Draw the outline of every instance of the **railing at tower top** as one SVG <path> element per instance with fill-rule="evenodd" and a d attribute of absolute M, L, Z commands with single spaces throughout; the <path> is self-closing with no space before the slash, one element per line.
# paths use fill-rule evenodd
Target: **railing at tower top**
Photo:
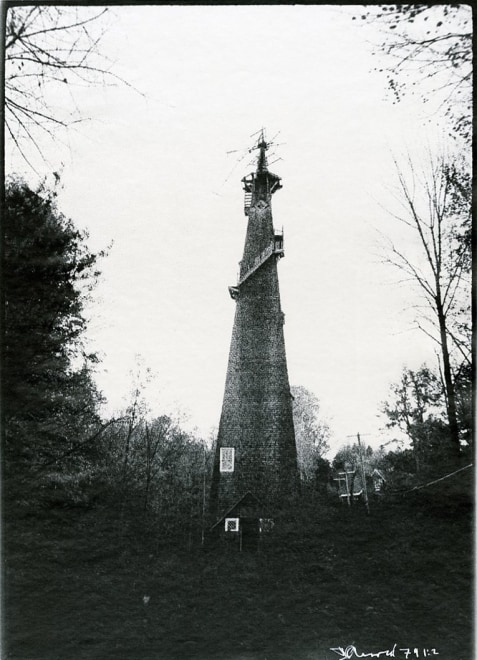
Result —
<path fill-rule="evenodd" d="M 244 213 L 247 217 L 250 213 L 250 209 L 252 205 L 252 201 L 253 193 L 250 186 L 250 182 L 244 179 L 245 184 L 244 203 Z M 268 192 L 271 195 L 278 189 L 282 187 L 280 183 L 280 180 L 277 176 L 276 180 L 273 180 Z M 267 182 L 267 186 L 269 185 Z"/>

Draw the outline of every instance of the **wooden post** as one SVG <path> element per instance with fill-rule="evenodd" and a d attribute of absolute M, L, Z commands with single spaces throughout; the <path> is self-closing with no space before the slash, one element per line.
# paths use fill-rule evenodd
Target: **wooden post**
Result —
<path fill-rule="evenodd" d="M 202 515 L 201 544 L 204 548 L 205 538 L 205 514 L 206 492 L 206 454 L 205 443 L 203 439 L 202 440 L 203 454 L 204 458 L 203 465 L 203 481 L 202 504 Z"/>
<path fill-rule="evenodd" d="M 357 434 L 360 461 L 362 474 L 363 484 L 363 490 L 366 509 L 368 516 L 370 513 L 368 497 L 366 479 L 362 454 L 362 450 L 359 431 Z"/>
<path fill-rule="evenodd" d="M 347 497 L 347 501 L 349 508 L 351 505 L 350 498 L 350 494 L 348 478 L 348 473 L 346 469 L 345 470 L 345 475 L 346 487 Z"/>

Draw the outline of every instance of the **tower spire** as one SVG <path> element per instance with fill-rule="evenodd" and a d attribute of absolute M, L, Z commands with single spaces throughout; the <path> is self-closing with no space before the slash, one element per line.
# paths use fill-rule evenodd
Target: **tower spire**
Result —
<path fill-rule="evenodd" d="M 268 165 L 267 161 L 266 152 L 270 145 L 266 142 L 265 137 L 264 129 L 262 129 L 260 137 L 257 144 L 257 148 L 260 149 L 257 164 L 257 174 L 268 171 Z"/>
<path fill-rule="evenodd" d="M 272 173 L 268 169 L 268 165 L 266 152 L 269 148 L 271 143 L 266 141 L 264 128 L 262 130 L 257 142 L 249 151 L 259 150 L 257 161 L 256 171 L 247 176 L 242 179 L 245 193 L 244 208 L 245 215 L 248 215 L 249 208 L 261 200 L 269 205 L 271 196 L 275 192 L 282 187 L 280 177 Z"/>
<path fill-rule="evenodd" d="M 247 229 L 237 285 L 229 287 L 230 294 L 236 302 L 236 308 L 210 495 L 211 513 L 217 527 L 222 520 L 239 519 L 242 514 L 249 522 L 252 517 L 258 523 L 259 519 L 275 515 L 298 489 L 298 476 L 291 396 L 288 377 L 283 330 L 284 318 L 280 302 L 277 263 L 284 256 L 283 233 L 274 231 L 271 204 L 272 195 L 281 187 L 281 178 L 268 170 L 266 152 L 269 147 L 263 129 L 256 144 L 251 150 L 259 149 L 256 171 L 242 179 L 245 195 L 245 213 L 248 217 Z"/>

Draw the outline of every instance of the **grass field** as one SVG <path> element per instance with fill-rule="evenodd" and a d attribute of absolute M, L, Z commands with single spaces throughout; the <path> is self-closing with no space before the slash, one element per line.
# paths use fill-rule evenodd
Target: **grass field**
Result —
<path fill-rule="evenodd" d="M 363 510 L 318 503 L 297 515 L 295 531 L 276 536 L 272 545 L 255 554 L 202 549 L 199 544 L 171 545 L 154 526 L 140 523 L 122 526 L 106 506 L 90 510 L 34 510 L 27 504 L 4 504 L 4 573 L 3 660 L 331 660 L 341 656 L 330 649 L 355 645 L 359 653 L 393 652 L 396 658 L 417 657 L 433 657 L 434 648 L 440 660 L 472 660 L 472 577 L 473 565 L 471 475 L 465 489 L 439 485 L 401 498 L 373 503 L 369 518 Z"/>

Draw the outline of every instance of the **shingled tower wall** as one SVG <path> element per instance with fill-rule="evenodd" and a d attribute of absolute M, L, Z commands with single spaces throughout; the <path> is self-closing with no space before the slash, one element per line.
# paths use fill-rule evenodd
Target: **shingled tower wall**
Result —
<path fill-rule="evenodd" d="M 243 179 L 245 194 L 245 212 L 248 217 L 248 225 L 238 284 L 228 289 L 237 303 L 231 342 L 221 418 L 219 428 L 210 497 L 211 513 L 214 520 L 219 520 L 246 492 L 251 492 L 269 514 L 273 515 L 297 491 L 298 479 L 296 450 L 292 411 L 292 401 L 289 384 L 283 331 L 284 315 L 281 308 L 277 267 L 278 260 L 283 256 L 283 234 L 274 231 L 271 206 L 271 195 L 281 187 L 280 178 L 268 171 L 266 156 L 268 145 L 262 136 L 257 145 L 259 152 L 256 172 Z M 234 448 L 233 472 L 221 471 L 220 448 Z"/>

